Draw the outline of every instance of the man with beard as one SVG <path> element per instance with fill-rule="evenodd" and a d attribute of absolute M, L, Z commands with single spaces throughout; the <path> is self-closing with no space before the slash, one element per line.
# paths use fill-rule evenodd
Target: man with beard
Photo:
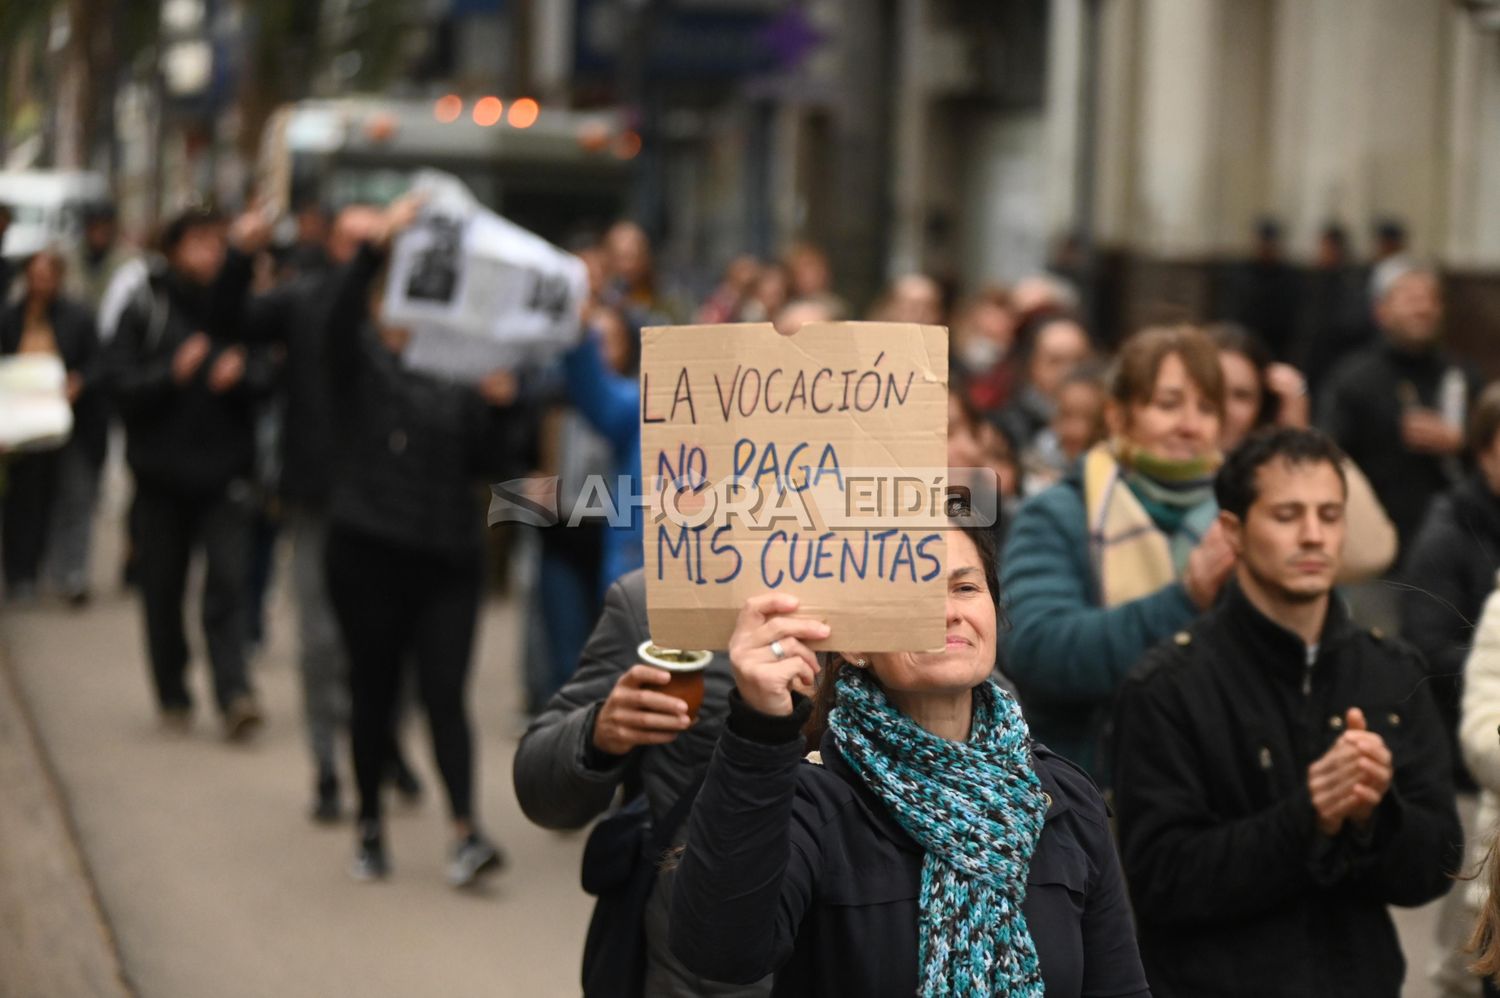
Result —
<path fill-rule="evenodd" d="M 1354 628 L 1332 589 L 1345 539 L 1343 454 L 1316 430 L 1276 429 L 1254 435 L 1228 458 L 1214 482 L 1221 524 L 1238 559 L 1235 581 L 1219 605 L 1148 656 L 1122 689 L 1115 720 L 1115 799 L 1122 856 L 1137 915 L 1142 956 L 1154 995 L 1391 996 L 1400 994 L 1405 965 L 1387 905 L 1418 906 L 1444 894 L 1460 861 L 1462 833 L 1454 804 L 1447 736 L 1423 679 L 1421 657 L 1406 645 Z"/>

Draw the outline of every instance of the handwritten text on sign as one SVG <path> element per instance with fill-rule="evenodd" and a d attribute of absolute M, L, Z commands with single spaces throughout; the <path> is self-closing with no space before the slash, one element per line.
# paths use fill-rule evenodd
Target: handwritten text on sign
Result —
<path fill-rule="evenodd" d="M 871 651 L 941 649 L 944 639 L 947 332 L 941 327 L 893 323 L 818 323 L 784 338 L 769 323 L 647 328 L 644 333 L 642 375 L 642 475 L 650 505 L 643 536 L 652 640 L 672 648 L 724 648 L 746 597 L 783 588 L 800 596 L 803 614 L 826 620 L 832 627 L 826 646 Z"/>

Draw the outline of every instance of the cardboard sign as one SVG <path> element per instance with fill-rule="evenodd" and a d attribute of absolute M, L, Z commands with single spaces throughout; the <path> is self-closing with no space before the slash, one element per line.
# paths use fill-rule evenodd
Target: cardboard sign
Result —
<path fill-rule="evenodd" d="M 829 622 L 831 637 L 816 647 L 863 651 L 934 650 L 945 645 L 947 329 L 898 323 L 810 323 L 792 336 L 780 336 L 769 323 L 646 328 L 641 378 L 645 572 L 651 637 L 660 646 L 690 649 L 725 649 L 746 598 L 769 590 L 790 592 L 801 599 L 800 614 Z"/>

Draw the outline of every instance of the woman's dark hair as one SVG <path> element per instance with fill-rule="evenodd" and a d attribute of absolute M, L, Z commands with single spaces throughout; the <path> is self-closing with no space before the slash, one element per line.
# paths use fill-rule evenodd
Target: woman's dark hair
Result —
<path fill-rule="evenodd" d="M 996 606 L 997 626 L 1000 622 L 1000 594 L 998 573 L 999 555 L 998 524 L 984 524 L 964 502 L 950 498 L 948 506 L 950 530 L 963 533 L 974 544 L 984 571 L 984 575 L 991 599 Z M 828 716 L 837 703 L 836 682 L 838 674 L 845 668 L 853 668 L 837 652 L 821 652 L 819 678 L 813 697 L 813 708 L 803 732 L 808 751 L 817 750 L 828 727 Z"/>
<path fill-rule="evenodd" d="M 1267 388 L 1266 372 L 1275 360 L 1267 345 L 1247 328 L 1237 323 L 1229 322 L 1219 322 L 1208 325 L 1204 330 L 1217 346 L 1221 353 L 1229 353 L 1244 357 L 1252 366 L 1256 373 L 1261 395 L 1261 399 L 1254 426 L 1261 427 L 1273 424 L 1279 413 L 1280 399 Z"/>
<path fill-rule="evenodd" d="M 1467 446 L 1472 455 L 1477 455 L 1491 447 L 1500 431 L 1500 381 L 1489 385 L 1480 393 L 1475 402 L 1469 417 L 1467 432 Z"/>
<path fill-rule="evenodd" d="M 218 226 L 224 223 L 224 216 L 214 209 L 204 206 L 187 208 L 172 218 L 162 230 L 160 236 L 160 249 L 163 255 L 170 256 L 185 236 L 195 229 Z"/>
<path fill-rule="evenodd" d="M 1327 463 L 1333 467 L 1347 491 L 1347 481 L 1343 470 L 1344 454 L 1332 439 L 1319 430 L 1298 428 L 1268 428 L 1254 432 L 1228 456 L 1214 479 L 1215 498 L 1221 511 L 1230 513 L 1243 520 L 1258 496 L 1255 479 L 1259 469 L 1278 457 L 1292 465 Z"/>

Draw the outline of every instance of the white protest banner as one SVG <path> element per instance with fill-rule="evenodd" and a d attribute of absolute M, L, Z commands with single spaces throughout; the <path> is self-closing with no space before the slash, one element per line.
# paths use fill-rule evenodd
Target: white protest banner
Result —
<path fill-rule="evenodd" d="M 61 360 L 55 356 L 43 354 L 23 354 L 0 358 L 0 450 L 46 450 L 62 446 L 70 436 L 73 426 L 72 411 L 66 397 L 66 371 Z"/>
<path fill-rule="evenodd" d="M 650 637 L 664 648 L 725 649 L 745 598 L 770 590 L 790 591 L 801 599 L 800 614 L 829 622 L 832 636 L 821 647 L 880 651 L 941 649 L 945 639 L 947 455 L 947 331 L 943 327 L 896 323 L 812 323 L 785 337 L 768 324 L 656 327 L 644 330 L 642 373 L 642 476 L 648 508 L 643 528 Z"/>
<path fill-rule="evenodd" d="M 561 352 L 579 341 L 580 313 L 589 288 L 585 263 L 481 206 L 457 179 L 432 171 L 422 171 L 411 189 L 426 198 L 419 219 L 398 237 L 393 248 L 383 307 L 383 322 L 412 329 L 414 340 L 406 355 L 407 366 L 464 380 L 477 380 L 493 369 Z"/>

